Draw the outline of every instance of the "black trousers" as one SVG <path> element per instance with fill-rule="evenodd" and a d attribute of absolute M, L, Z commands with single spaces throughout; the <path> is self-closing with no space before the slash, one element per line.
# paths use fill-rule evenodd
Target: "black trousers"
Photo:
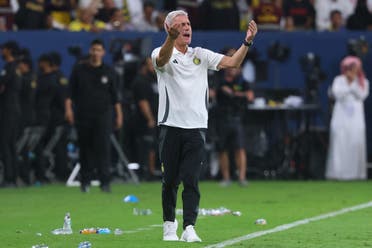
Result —
<path fill-rule="evenodd" d="M 84 185 L 89 185 L 95 174 L 95 169 L 102 186 L 110 183 L 110 167 L 111 163 L 110 156 L 110 136 L 112 129 L 112 124 L 111 115 L 103 115 L 100 117 L 79 119 L 76 124 L 78 137 L 79 154 L 81 169 L 81 183 Z"/>
<path fill-rule="evenodd" d="M 19 120 L 20 113 L 15 110 L 11 110 L 2 112 L 2 118 L 0 122 L 0 158 L 4 165 L 4 179 L 5 183 L 16 183 L 16 179 L 18 175 L 17 157 L 16 150 L 16 140 L 18 135 L 19 129 L 19 124 L 20 118 Z"/>
<path fill-rule="evenodd" d="M 200 174 L 205 158 L 205 139 L 206 129 L 185 129 L 166 126 L 160 126 L 159 145 L 160 160 L 163 174 L 162 187 L 162 195 L 163 221 L 175 221 L 175 212 L 177 197 L 177 193 L 180 182 L 183 183 L 184 189 L 182 193 L 183 209 L 183 227 L 190 225 L 195 225 L 199 207 L 200 195 L 198 184 Z"/>

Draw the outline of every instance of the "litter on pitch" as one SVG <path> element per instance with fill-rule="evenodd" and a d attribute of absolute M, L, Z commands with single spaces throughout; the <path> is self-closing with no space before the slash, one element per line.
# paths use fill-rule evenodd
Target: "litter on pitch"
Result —
<path fill-rule="evenodd" d="M 81 230 L 78 232 L 81 234 L 110 234 L 111 232 L 112 231 L 108 228 L 85 228 Z"/>
<path fill-rule="evenodd" d="M 230 214 L 236 216 L 240 216 L 243 214 L 239 211 L 233 211 L 224 207 L 220 207 L 220 208 L 213 209 L 199 208 L 198 213 L 201 216 L 220 216 Z M 177 209 L 176 212 L 177 215 L 181 215 L 183 214 L 183 210 L 181 209 Z"/>
<path fill-rule="evenodd" d="M 78 248 L 91 248 L 92 246 L 92 245 L 89 241 L 85 241 L 80 243 L 79 242 Z"/>
<path fill-rule="evenodd" d="M 52 234 L 57 235 L 68 235 L 73 233 L 71 225 L 71 220 L 70 213 L 66 213 L 65 217 L 64 218 L 64 223 L 62 228 L 54 229 L 52 232 Z"/>
<path fill-rule="evenodd" d="M 38 245 L 33 245 L 32 248 L 48 248 L 48 245 L 42 244 L 36 244 Z"/>
<path fill-rule="evenodd" d="M 133 214 L 136 215 L 150 215 L 152 214 L 152 210 L 150 209 L 145 209 L 133 208 Z"/>
<path fill-rule="evenodd" d="M 123 230 L 122 230 L 118 228 L 117 227 L 114 231 L 114 234 L 117 235 L 122 235 L 124 233 Z"/>
<path fill-rule="evenodd" d="M 256 225 L 266 225 L 267 223 L 267 221 L 265 219 L 261 218 L 259 220 L 258 218 L 255 222 Z"/>
<path fill-rule="evenodd" d="M 139 201 L 139 200 L 136 196 L 132 195 L 127 195 L 123 200 L 124 202 L 129 203 L 138 203 Z"/>

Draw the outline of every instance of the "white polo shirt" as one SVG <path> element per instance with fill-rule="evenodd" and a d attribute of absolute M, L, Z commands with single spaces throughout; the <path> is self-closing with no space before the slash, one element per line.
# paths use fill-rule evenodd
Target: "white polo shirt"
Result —
<path fill-rule="evenodd" d="M 188 129 L 195 128 L 207 128 L 208 116 L 207 106 L 208 102 L 208 69 L 216 70 L 219 63 L 224 55 L 210 51 L 210 50 L 198 47 L 194 48 L 188 47 L 187 52 L 184 54 L 175 48 L 173 49 L 173 53 L 168 63 L 162 67 L 156 66 L 156 58 L 160 51 L 160 46 L 153 51 L 151 56 L 154 67 L 157 73 L 159 95 L 158 124 Z"/>

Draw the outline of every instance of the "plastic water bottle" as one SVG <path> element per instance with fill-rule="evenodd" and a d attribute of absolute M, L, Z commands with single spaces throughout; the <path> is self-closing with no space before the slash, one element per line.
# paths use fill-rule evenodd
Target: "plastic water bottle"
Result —
<path fill-rule="evenodd" d="M 95 234 L 97 233 L 97 229 L 95 228 L 85 228 L 81 230 L 80 229 L 80 234 Z"/>
<path fill-rule="evenodd" d="M 114 234 L 117 235 L 122 235 L 124 233 L 123 230 L 122 230 L 118 228 L 117 227 L 114 231 Z"/>
<path fill-rule="evenodd" d="M 92 246 L 90 242 L 89 241 L 85 241 L 80 243 L 79 244 L 78 248 L 91 248 Z"/>
<path fill-rule="evenodd" d="M 48 246 L 44 244 L 40 244 L 36 245 L 33 245 L 32 248 L 48 248 Z"/>
<path fill-rule="evenodd" d="M 66 213 L 65 217 L 64 218 L 64 222 L 63 229 L 67 231 L 71 231 L 72 233 L 71 220 L 70 213 Z"/>
<path fill-rule="evenodd" d="M 62 235 L 71 234 L 73 233 L 71 225 L 71 220 L 70 213 L 66 213 L 66 214 L 64 218 L 64 223 L 62 228 L 59 228 L 52 231 L 53 234 L 56 235 Z"/>
<path fill-rule="evenodd" d="M 111 232 L 112 231 L 108 228 L 98 228 L 96 232 L 98 234 L 110 234 Z"/>

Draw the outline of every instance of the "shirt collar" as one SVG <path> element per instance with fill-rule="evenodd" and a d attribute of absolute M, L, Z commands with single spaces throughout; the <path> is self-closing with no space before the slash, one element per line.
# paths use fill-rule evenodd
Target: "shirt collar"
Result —
<path fill-rule="evenodd" d="M 174 47 L 173 48 L 173 54 L 184 54 L 178 50 Z M 186 54 L 191 53 L 192 53 L 193 49 L 194 48 L 188 47 L 187 50 Z"/>

